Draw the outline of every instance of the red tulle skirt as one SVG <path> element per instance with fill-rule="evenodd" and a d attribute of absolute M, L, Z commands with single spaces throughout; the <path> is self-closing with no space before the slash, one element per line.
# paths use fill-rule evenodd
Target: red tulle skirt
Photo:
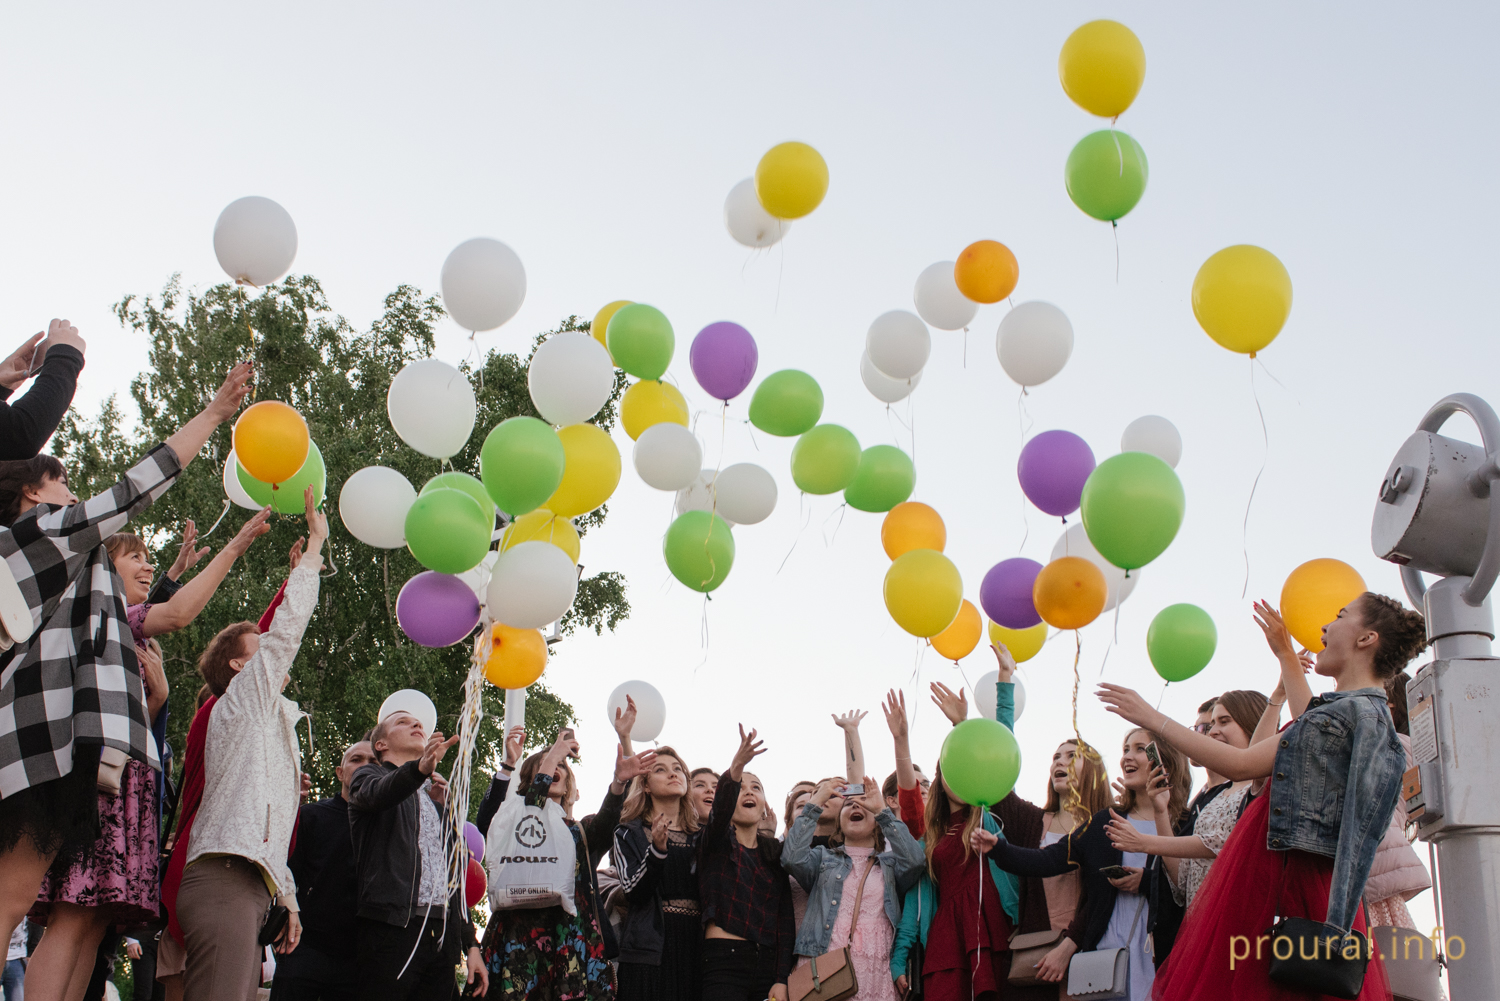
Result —
<path fill-rule="evenodd" d="M 1167 963 L 1158 971 L 1152 992 L 1156 1001 L 1303 1001 L 1326 997 L 1284 987 L 1269 980 L 1270 946 L 1263 937 L 1274 922 L 1280 892 L 1282 915 L 1325 920 L 1333 872 L 1332 858 L 1298 851 L 1282 852 L 1267 849 L 1269 790 L 1255 799 L 1237 824 L 1189 908 Z M 1378 957 L 1369 962 L 1359 1001 L 1375 1001 L 1392 997 L 1384 969 Z M 1362 905 L 1356 915 L 1353 931 L 1362 934 L 1367 930 Z"/>

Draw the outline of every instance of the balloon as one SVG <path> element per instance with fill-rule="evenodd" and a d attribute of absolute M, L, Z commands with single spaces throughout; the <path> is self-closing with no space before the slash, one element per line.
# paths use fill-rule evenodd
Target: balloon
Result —
<path fill-rule="evenodd" d="M 690 511 L 700 511 L 716 513 L 732 527 L 735 522 L 717 510 L 716 470 L 706 468 L 701 470 L 692 483 L 677 492 L 674 502 L 674 514 L 679 516 Z"/>
<path fill-rule="evenodd" d="M 359 541 L 377 548 L 394 549 L 405 545 L 405 519 L 417 496 L 416 490 L 400 472 L 383 466 L 370 466 L 358 470 L 345 481 L 339 500 L 339 515 L 346 528 Z"/>
<path fill-rule="evenodd" d="M 1165 607 L 1152 619 L 1147 636 L 1148 655 L 1157 673 L 1168 682 L 1183 682 L 1200 672 L 1212 659 L 1217 644 L 1217 631 L 1213 621 L 1206 611 L 1192 604 L 1182 603 Z"/>
<path fill-rule="evenodd" d="M 755 427 L 769 434 L 781 437 L 794 437 L 804 434 L 816 425 L 821 416 L 824 402 L 823 394 L 817 382 L 809 375 L 798 370 L 788 369 L 773 373 L 764 379 L 753 394 L 749 410 L 749 419 Z"/>
<path fill-rule="evenodd" d="M 493 518 L 487 516 L 479 502 L 466 491 L 453 488 L 437 488 L 419 495 L 409 509 L 405 521 L 405 536 L 412 555 L 426 568 L 445 574 L 458 574 L 477 566 L 489 548 L 494 526 Z"/>
<path fill-rule="evenodd" d="M 668 568 L 678 580 L 693 590 L 705 593 L 713 591 L 723 583 L 731 569 L 735 553 L 735 543 L 729 526 L 722 518 L 712 512 L 695 510 L 683 513 L 674 520 L 664 538 L 663 551 Z"/>
<path fill-rule="evenodd" d="M 1043 621 L 1029 628 L 1017 630 L 1009 629 L 992 621 L 988 628 L 988 635 L 993 644 L 1006 646 L 1017 664 L 1030 660 L 1039 653 L 1047 638 L 1048 625 Z"/>
<path fill-rule="evenodd" d="M 983 631 L 983 622 L 978 609 L 965 598 L 961 603 L 959 612 L 951 624 L 940 633 L 931 638 L 932 647 L 945 659 L 956 663 L 971 653 L 976 648 Z"/>
<path fill-rule="evenodd" d="M 1078 27 L 1066 40 L 1059 56 L 1059 74 L 1063 88 L 1069 97 L 1084 110 L 1103 118 L 1113 118 L 1127 110 L 1140 90 L 1145 74 L 1145 53 L 1140 41 L 1128 27 L 1111 20 L 1096 20 Z"/>
<path fill-rule="evenodd" d="M 906 553 L 916 549 L 929 549 L 940 552 L 944 549 L 946 542 L 946 528 L 940 516 L 932 507 L 922 503 L 907 501 L 893 507 L 882 522 L 881 537 L 882 545 L 889 559 L 895 560 Z"/>
<path fill-rule="evenodd" d="M 1033 627 L 1042 620 L 1035 607 L 1033 596 L 1034 583 L 1043 566 L 1033 560 L 1018 557 L 1005 560 L 992 567 L 986 574 L 981 584 L 980 603 L 987 616 L 995 622 L 1009 629 L 1021 630 Z"/>
<path fill-rule="evenodd" d="M 544 505 L 556 514 L 570 518 L 591 512 L 606 502 L 617 487 L 621 473 L 621 458 L 617 447 L 609 434 L 596 425 L 583 423 L 567 426 L 557 432 L 565 451 L 566 459 L 562 478 L 556 490 Z"/>
<path fill-rule="evenodd" d="M 532 541 L 539 541 L 549 543 L 561 549 L 576 565 L 580 554 L 580 540 L 576 529 L 570 521 L 542 508 L 518 517 L 505 528 L 500 541 L 501 552 L 521 543 Z"/>
<path fill-rule="evenodd" d="M 646 742 L 656 740 L 664 729 L 666 710 L 665 701 L 658 689 L 645 681 L 632 680 L 621 683 L 611 693 L 607 701 L 607 716 L 612 728 L 614 723 L 616 709 L 623 711 L 627 708 L 627 695 L 634 701 L 637 715 L 628 736 L 634 741 Z"/>
<path fill-rule="evenodd" d="M 742 245 L 754 248 L 765 248 L 773 245 L 782 239 L 791 226 L 790 220 L 778 219 L 766 211 L 761 205 L 756 194 L 754 178 L 746 178 L 734 186 L 727 197 L 724 206 L 725 224 L 731 236 Z"/>
<path fill-rule="evenodd" d="M 1050 303 L 1031 301 L 1016 306 L 1002 320 L 997 331 L 996 350 L 1001 366 L 1012 380 L 1024 387 L 1039 385 L 1057 375 L 1068 361 L 1073 345 L 1073 330 L 1065 314 Z"/>
<path fill-rule="evenodd" d="M 955 565 L 943 554 L 931 549 L 916 549 L 905 553 L 893 561 L 885 576 L 883 594 L 888 611 L 901 628 L 918 637 L 929 638 L 940 634 L 955 621 L 963 604 L 961 575 Z"/>
<path fill-rule="evenodd" d="M 766 212 L 779 219 L 796 219 L 810 214 L 822 201 L 828 188 L 828 169 L 823 157 L 812 147 L 800 142 L 784 142 L 774 147 L 763 156 L 757 166 L 754 177 L 755 191 L 759 202 Z"/>
<path fill-rule="evenodd" d="M 675 345 L 673 329 L 666 316 L 654 307 L 639 302 L 620 307 L 611 318 L 606 333 L 606 344 L 616 366 L 639 379 L 659 380 L 671 362 Z"/>
<path fill-rule="evenodd" d="M 1148 162 L 1143 150 L 1135 139 L 1125 133 L 1110 129 L 1096 132 L 1084 137 L 1071 151 L 1065 165 L 1065 183 L 1069 196 L 1078 208 L 1095 219 L 1114 222 L 1129 213 L 1143 197 L 1148 178 Z"/>
<path fill-rule="evenodd" d="M 480 860 L 471 856 L 465 870 L 464 909 L 472 908 L 485 898 L 487 887 L 486 871 Z"/>
<path fill-rule="evenodd" d="M 467 821 L 463 824 L 462 833 L 472 860 L 482 863 L 483 859 L 485 843 L 485 837 L 472 822 Z M 479 893 L 483 894 L 482 888 Z"/>
<path fill-rule="evenodd" d="M 1054 561 L 1066 556 L 1080 557 L 1092 563 L 1103 575 L 1108 590 L 1102 612 L 1110 611 L 1131 594 L 1140 578 L 1140 572 L 1127 575 L 1126 571 L 1112 564 L 1101 555 L 1089 540 L 1086 527 L 1081 522 L 1069 526 L 1056 542 L 1049 557 Z"/>
<path fill-rule="evenodd" d="M 390 421 L 399 436 L 414 449 L 433 458 L 447 459 L 463 449 L 473 429 L 477 410 L 473 388 L 467 376 L 452 366 L 433 358 L 409 362 L 393 379 L 388 394 L 387 407 Z"/>
<path fill-rule="evenodd" d="M 259 510 L 264 506 L 256 502 L 245 489 L 239 478 L 240 467 L 232 448 L 224 461 L 222 476 L 222 485 L 226 495 L 234 504 L 240 507 L 252 510 Z"/>
<path fill-rule="evenodd" d="M 437 709 L 428 695 L 415 689 L 401 689 L 393 693 L 384 700 L 377 714 L 377 722 L 382 722 L 394 714 L 401 712 L 414 716 L 422 725 L 424 734 L 430 736 L 437 731 Z"/>
<path fill-rule="evenodd" d="M 921 381 L 921 372 L 908 379 L 893 379 L 877 369 L 870 360 L 867 352 L 861 356 L 860 370 L 861 378 L 868 390 L 878 399 L 888 405 L 898 402 L 908 396 Z"/>
<path fill-rule="evenodd" d="M 756 524 L 766 519 L 774 509 L 777 498 L 777 485 L 771 474 L 761 466 L 751 463 L 737 463 L 722 469 L 715 479 L 713 485 L 717 503 L 717 512 L 730 524 Z"/>
<path fill-rule="evenodd" d="M 974 706 L 979 718 L 986 719 L 996 719 L 997 686 L 999 681 L 999 670 L 992 670 L 980 676 L 976 681 L 974 687 Z M 1020 678 L 1013 675 L 1011 682 L 1013 703 L 1012 718 L 1013 723 L 1020 719 L 1026 704 L 1026 694 L 1024 686 Z"/>
<path fill-rule="evenodd" d="M 615 385 L 615 371 L 608 351 L 589 335 L 578 332 L 564 332 L 552 336 L 536 348 L 528 367 L 527 380 L 530 396 L 538 412 L 549 423 L 559 427 L 591 420 L 609 400 Z"/>
<path fill-rule="evenodd" d="M 845 500 L 850 506 L 862 511 L 882 513 L 907 500 L 914 489 L 915 477 L 914 466 L 909 456 L 898 447 L 887 445 L 877 445 L 864 449 L 860 455 L 854 477 L 845 488 Z"/>
<path fill-rule="evenodd" d="M 954 283 L 964 297 L 977 303 L 995 303 L 1010 296 L 1018 283 L 1019 265 L 1012 251 L 1003 244 L 993 240 L 982 240 L 969 245 L 960 254 L 953 268 Z"/>
<path fill-rule="evenodd" d="M 1280 610 L 1289 632 L 1307 650 L 1316 653 L 1323 650 L 1322 628 L 1336 619 L 1339 611 L 1367 590 L 1365 583 L 1353 567 L 1337 559 L 1319 558 L 1304 563 L 1292 571 L 1283 586 L 1280 602 Z"/>
<path fill-rule="evenodd" d="M 1174 469 L 1180 460 L 1182 448 L 1181 436 L 1173 424 L 1165 418 L 1153 415 L 1147 415 L 1136 419 L 1127 426 L 1121 437 L 1121 451 L 1139 451 L 1152 454 L 1161 459 Z"/>
<path fill-rule="evenodd" d="M 259 196 L 247 196 L 230 203 L 220 214 L 214 227 L 213 242 L 215 254 L 221 267 L 236 282 L 261 287 L 272 283 L 287 273 L 293 262 L 297 248 L 297 234 L 294 222 L 284 208 L 271 199 Z"/>
<path fill-rule="evenodd" d="M 535 629 L 517 629 L 495 621 L 491 631 L 492 649 L 485 668 L 486 679 L 499 688 L 508 690 L 525 689 L 538 680 L 546 668 L 548 653 L 545 639 L 540 631 Z"/>
<path fill-rule="evenodd" d="M 941 261 L 927 267 L 920 273 L 915 285 L 913 299 L 918 314 L 928 325 L 941 330 L 957 330 L 968 326 L 978 312 L 978 304 L 963 295 L 955 281 L 955 263 L 950 261 Z"/>
<path fill-rule="evenodd" d="M 721 321 L 706 326 L 696 335 L 690 348 L 690 364 L 697 382 L 713 397 L 726 402 L 742 393 L 753 378 L 758 363 L 758 350 L 753 337 L 743 326 L 727 321 Z"/>
<path fill-rule="evenodd" d="M 1021 753 L 1013 733 L 1007 727 L 991 719 L 966 719 L 950 730 L 943 743 L 940 754 L 941 777 L 955 797 L 968 804 L 989 807 L 1003 800 L 1012 790 L 1021 768 Z"/>
<path fill-rule="evenodd" d="M 572 559 L 558 546 L 541 540 L 516 543 L 503 552 L 493 568 L 487 591 L 486 609 L 492 619 L 518 629 L 540 628 L 559 620 L 571 606 L 576 596 L 579 572 Z"/>
<path fill-rule="evenodd" d="M 1091 561 L 1078 556 L 1064 556 L 1049 563 L 1036 576 L 1033 586 L 1033 604 L 1044 622 L 1059 629 L 1079 629 L 1095 620 L 1103 610 L 1108 590 L 1104 575 Z"/>
<path fill-rule="evenodd" d="M 600 309 L 596 314 L 590 325 L 590 334 L 601 346 L 605 346 L 607 351 L 606 336 L 608 322 L 618 310 L 624 306 L 632 304 L 630 300 L 617 300 L 609 303 Z"/>
<path fill-rule="evenodd" d="M 306 422 L 294 408 L 280 401 L 264 400 L 252 405 L 243 412 L 235 423 L 232 434 L 232 446 L 240 464 L 253 479 L 270 484 L 279 484 L 297 473 L 307 459 L 310 447 L 310 439 Z"/>
<path fill-rule="evenodd" d="M 521 260 L 509 246 L 497 240 L 481 237 L 468 240 L 455 247 L 445 259 L 440 276 L 443 304 L 449 315 L 463 328 L 475 332 L 495 329 L 510 320 L 520 309 L 526 294 L 526 276 Z"/>
<path fill-rule="evenodd" d="M 480 476 L 489 495 L 499 509 L 512 516 L 535 510 L 555 492 L 562 480 L 566 461 L 565 449 L 557 431 L 539 418 L 519 416 L 503 421 L 490 431 L 481 447 Z"/>
<path fill-rule="evenodd" d="M 1216 252 L 1200 268 L 1193 282 L 1192 303 L 1195 317 L 1208 335 L 1221 346 L 1252 357 L 1271 343 L 1282 329 L 1292 306 L 1292 283 L 1285 266 L 1270 252 L 1252 245 L 1235 245 Z"/>
<path fill-rule="evenodd" d="M 487 552 L 479 564 L 462 574 L 454 575 L 456 579 L 462 581 L 474 596 L 480 607 L 483 608 L 486 602 L 488 585 L 493 568 L 499 557 L 499 552 L 492 550 Z"/>
<path fill-rule="evenodd" d="M 671 384 L 654 380 L 641 380 L 631 385 L 623 394 L 620 404 L 621 423 L 632 440 L 638 440 L 645 430 L 660 423 L 670 422 L 685 427 L 690 423 L 687 402 L 679 390 Z"/>
<path fill-rule="evenodd" d="M 647 485 L 659 490 L 676 491 L 689 486 L 697 476 L 702 464 L 702 448 L 695 436 L 687 427 L 671 422 L 662 422 L 649 427 L 639 436 L 633 451 L 633 464 L 638 474 Z"/>
<path fill-rule="evenodd" d="M 818 495 L 832 494 L 844 489 L 852 482 L 860 463 L 861 451 L 856 437 L 841 425 L 821 424 L 800 436 L 791 454 L 791 467 L 794 483 L 803 492 Z"/>
<path fill-rule="evenodd" d="M 480 608 L 478 599 L 469 586 L 457 576 L 425 571 L 411 578 L 401 589 L 396 604 L 396 614 L 399 625 L 408 637 L 421 646 L 436 648 L 451 646 L 467 637 L 479 622 Z"/>
<path fill-rule="evenodd" d="M 309 486 L 313 486 L 315 507 L 321 508 L 326 494 L 326 467 L 320 450 L 315 442 L 309 442 L 309 451 L 303 464 L 294 474 L 275 486 L 254 479 L 240 466 L 237 472 L 240 485 L 259 507 L 271 506 L 277 513 L 302 514 L 305 510 L 304 490 Z"/>
<path fill-rule="evenodd" d="M 1018 481 L 1027 498 L 1045 513 L 1058 517 L 1065 517 L 1078 509 L 1080 496 L 1085 483 L 1095 467 L 1094 455 L 1088 445 L 1081 437 L 1064 430 L 1049 430 L 1035 436 L 1021 448 L 1017 466 Z"/>
<path fill-rule="evenodd" d="M 1115 565 L 1130 570 L 1145 566 L 1162 553 L 1174 538 L 1181 524 L 1185 509 L 1185 498 L 1182 485 L 1170 467 L 1158 457 L 1142 452 L 1123 452 L 1100 463 L 1085 485 L 1081 499 L 1082 517 L 1089 539 L 1101 555 Z"/>
<path fill-rule="evenodd" d="M 877 370 L 893 379 L 911 379 L 920 373 L 930 354 L 931 338 L 926 326 L 918 316 L 903 310 L 892 310 L 881 315 L 872 322 L 867 333 L 866 354 Z"/>

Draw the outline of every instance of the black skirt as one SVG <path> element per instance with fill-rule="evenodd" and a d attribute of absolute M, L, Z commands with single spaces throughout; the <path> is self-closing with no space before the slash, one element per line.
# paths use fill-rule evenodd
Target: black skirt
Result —
<path fill-rule="evenodd" d="M 99 744 L 74 744 L 74 767 L 67 775 L 23 789 L 0 801 L 0 855 L 8 854 L 25 838 L 32 849 L 42 856 L 53 855 L 62 860 L 70 860 L 85 853 L 98 837 L 98 776 Z"/>
<path fill-rule="evenodd" d="M 619 963 L 617 1001 L 701 1001 L 701 962 L 702 924 L 700 916 L 664 913 L 663 946 L 660 965 L 623 962 Z"/>

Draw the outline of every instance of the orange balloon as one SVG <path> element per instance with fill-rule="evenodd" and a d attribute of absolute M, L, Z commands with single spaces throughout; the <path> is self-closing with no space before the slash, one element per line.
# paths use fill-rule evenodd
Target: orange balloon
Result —
<path fill-rule="evenodd" d="M 492 628 L 492 651 L 485 667 L 486 679 L 499 688 L 510 690 L 527 688 L 541 677 L 547 665 L 547 648 L 545 639 L 540 631 L 535 629 L 517 629 L 496 622 Z"/>
<path fill-rule="evenodd" d="M 1365 592 L 1366 586 L 1360 575 L 1352 566 L 1334 558 L 1319 558 L 1307 562 L 1294 569 L 1285 582 L 1281 595 L 1281 613 L 1290 634 L 1309 651 L 1316 653 L 1323 650 L 1322 628 L 1337 618 L 1338 612 Z"/>
<path fill-rule="evenodd" d="M 954 269 L 954 276 L 958 289 L 966 298 L 979 303 L 995 303 L 1009 296 L 1015 289 L 1019 276 L 1018 262 L 1012 251 L 1003 244 L 992 240 L 981 240 L 970 245 L 959 254 Z"/>
<path fill-rule="evenodd" d="M 941 552 L 946 544 L 946 529 L 941 517 L 932 507 L 922 503 L 908 501 L 897 505 L 888 512 L 882 524 L 881 537 L 882 544 L 889 558 L 894 560 L 909 551 L 917 549 L 930 549 Z"/>
<path fill-rule="evenodd" d="M 978 609 L 966 599 L 962 603 L 957 617 L 943 632 L 931 638 L 931 645 L 945 659 L 957 662 L 968 655 L 976 648 L 983 631 L 983 621 Z"/>
<path fill-rule="evenodd" d="M 265 400 L 252 405 L 237 419 L 232 434 L 233 446 L 239 463 L 252 478 L 263 483 L 279 484 L 296 474 L 306 460 L 310 449 L 310 438 L 307 425 L 301 414 L 283 401 Z"/>
<path fill-rule="evenodd" d="M 1090 561 L 1081 557 L 1064 556 L 1046 565 L 1034 580 L 1033 599 L 1037 611 L 1045 622 L 1059 629 L 1078 629 L 1090 623 L 1103 611 L 1107 597 L 1108 587 L 1102 572 Z"/>

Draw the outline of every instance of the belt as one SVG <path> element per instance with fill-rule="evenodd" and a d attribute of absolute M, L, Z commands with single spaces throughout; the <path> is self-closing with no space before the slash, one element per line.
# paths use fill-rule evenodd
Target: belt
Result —
<path fill-rule="evenodd" d="M 661 905 L 664 913 L 676 915 L 697 917 L 701 915 L 699 901 L 691 899 L 672 899 L 663 901 Z"/>

